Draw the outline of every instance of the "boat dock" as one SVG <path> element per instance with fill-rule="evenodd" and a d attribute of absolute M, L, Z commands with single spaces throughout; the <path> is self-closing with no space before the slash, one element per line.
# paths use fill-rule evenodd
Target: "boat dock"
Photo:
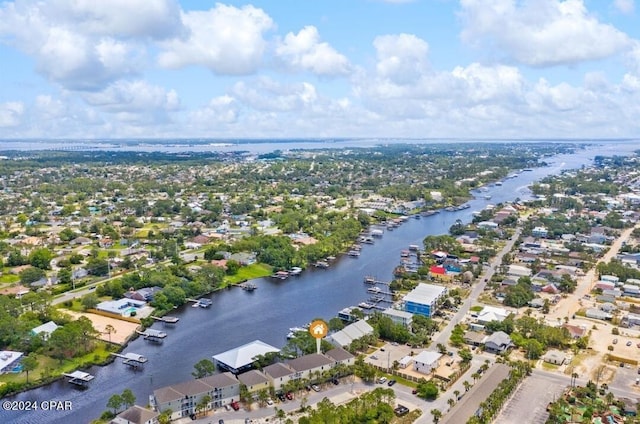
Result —
<path fill-rule="evenodd" d="M 197 308 L 195 307 L 207 308 L 211 306 L 212 304 L 212 300 L 206 298 L 196 299 L 187 298 L 186 300 L 189 302 L 193 302 L 193 303 L 192 307 Z"/>
<path fill-rule="evenodd" d="M 136 369 L 143 366 L 148 360 L 145 356 L 139 354 L 133 353 L 127 353 L 123 355 L 116 353 L 111 353 L 112 356 L 123 358 L 123 363 L 126 365 Z"/>
<path fill-rule="evenodd" d="M 143 332 L 136 330 L 136 333 L 140 335 L 146 340 L 150 341 L 151 342 L 160 343 L 167 337 L 167 333 L 166 333 L 162 331 L 151 329 L 147 329 Z"/>
<path fill-rule="evenodd" d="M 171 325 L 175 324 L 179 321 L 178 317 L 169 316 L 161 317 L 151 316 L 152 319 L 162 322 L 167 325 Z"/>
<path fill-rule="evenodd" d="M 81 371 L 75 371 L 72 373 L 63 373 L 63 375 L 69 378 L 68 382 L 77 386 L 86 387 L 89 382 L 96 377 L 92 375 Z"/>
<path fill-rule="evenodd" d="M 252 283 L 244 283 L 239 286 L 243 288 L 243 290 L 251 292 L 257 289 L 257 285 L 256 285 Z"/>

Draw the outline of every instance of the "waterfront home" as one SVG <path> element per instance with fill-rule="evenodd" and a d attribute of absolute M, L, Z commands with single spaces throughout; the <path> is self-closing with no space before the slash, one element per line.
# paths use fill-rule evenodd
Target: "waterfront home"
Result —
<path fill-rule="evenodd" d="M 325 339 L 335 346 L 342 347 L 347 347 L 355 340 L 367 335 L 370 335 L 374 333 L 373 327 L 363 320 L 360 320 L 347 326 L 341 330 L 330 335 Z"/>
<path fill-rule="evenodd" d="M 312 380 L 316 375 L 320 375 L 324 371 L 331 369 L 335 362 L 335 361 L 322 354 L 318 354 L 316 353 L 302 356 L 288 361 L 287 363 L 295 372 L 292 379 L 299 379 L 304 378 Z"/>
<path fill-rule="evenodd" d="M 287 384 L 293 377 L 296 373 L 296 371 L 286 364 L 282 363 L 275 363 L 263 368 L 264 373 L 271 381 L 271 383 L 276 391 L 280 390 L 282 386 Z"/>
<path fill-rule="evenodd" d="M 404 311 L 392 308 L 388 308 L 381 312 L 382 315 L 390 318 L 394 323 L 403 325 L 406 328 L 410 328 L 412 322 L 413 316 L 411 313 Z"/>
<path fill-rule="evenodd" d="M 419 354 L 413 358 L 414 362 L 414 370 L 423 374 L 429 374 L 436 369 L 439 365 L 439 361 L 442 355 L 441 353 L 430 351 L 424 351 Z"/>
<path fill-rule="evenodd" d="M 96 307 L 97 310 L 125 317 L 135 316 L 139 311 L 139 309 L 145 306 L 146 302 L 141 300 L 129 299 L 127 297 L 118 300 L 106 301 L 100 302 Z"/>
<path fill-rule="evenodd" d="M 270 385 L 271 381 L 264 373 L 257 370 L 250 370 L 245 372 L 238 375 L 237 377 L 240 382 L 246 386 L 248 392 L 252 393 L 263 389 L 267 389 Z"/>
<path fill-rule="evenodd" d="M 21 372 L 21 367 L 19 363 L 24 354 L 22 352 L 3 350 L 0 353 L 0 374 L 8 372 Z"/>
<path fill-rule="evenodd" d="M 111 424 L 158 424 L 158 419 L 159 413 L 137 405 L 133 405 L 124 411 L 120 413 L 109 422 Z"/>
<path fill-rule="evenodd" d="M 173 420 L 194 415 L 196 407 L 202 400 L 207 395 L 212 399 L 207 408 L 218 408 L 238 401 L 240 392 L 240 383 L 233 374 L 226 372 L 221 374 L 217 374 L 200 379 L 191 380 L 174 385 L 164 387 L 154 391 L 152 401 L 155 410 L 161 413 L 170 409 L 172 412 L 170 419 Z"/>
<path fill-rule="evenodd" d="M 431 284 L 419 283 L 417 287 L 403 297 L 405 311 L 410 313 L 422 315 L 431 318 L 436 310 L 438 300 L 446 295 L 446 287 L 434 285 Z"/>

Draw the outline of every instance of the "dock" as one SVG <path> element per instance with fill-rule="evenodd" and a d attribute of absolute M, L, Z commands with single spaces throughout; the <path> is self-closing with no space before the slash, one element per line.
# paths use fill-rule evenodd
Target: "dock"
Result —
<path fill-rule="evenodd" d="M 112 356 L 123 358 L 123 363 L 128 366 L 136 369 L 141 367 L 149 360 L 144 356 L 139 354 L 133 353 L 127 353 L 123 355 L 116 353 L 111 353 Z"/>
<path fill-rule="evenodd" d="M 193 302 L 193 303 L 192 307 L 197 308 L 195 307 L 207 308 L 211 306 L 213 302 L 212 301 L 212 300 L 206 298 L 196 299 L 187 298 L 186 300 L 189 302 Z"/>
<path fill-rule="evenodd" d="M 168 316 L 162 317 L 151 316 L 151 318 L 157 321 L 164 322 L 162 323 L 170 325 L 172 324 L 176 324 L 179 320 L 179 318 L 177 317 Z"/>
<path fill-rule="evenodd" d="M 75 371 L 72 373 L 63 373 L 63 375 L 69 378 L 68 382 L 77 386 L 86 387 L 89 382 L 96 377 L 92 375 L 81 371 Z"/>
<path fill-rule="evenodd" d="M 166 333 L 162 331 L 151 329 L 147 329 L 143 332 L 136 330 L 136 333 L 140 335 L 146 340 L 150 341 L 151 342 L 160 343 L 167 337 L 167 333 Z"/>
<path fill-rule="evenodd" d="M 251 292 L 257 289 L 257 285 L 256 285 L 252 283 L 244 283 L 239 286 L 241 286 L 243 290 Z"/>

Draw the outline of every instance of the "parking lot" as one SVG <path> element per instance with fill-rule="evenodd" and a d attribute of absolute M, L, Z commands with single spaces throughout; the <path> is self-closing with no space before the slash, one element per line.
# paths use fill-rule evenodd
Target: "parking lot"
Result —
<path fill-rule="evenodd" d="M 558 398 L 565 388 L 565 384 L 555 383 L 543 377 L 534 375 L 531 375 L 526 378 L 503 408 L 495 421 L 495 424 L 511 424 L 516 423 L 539 424 L 544 424 L 548 417 L 546 406 L 551 402 Z"/>

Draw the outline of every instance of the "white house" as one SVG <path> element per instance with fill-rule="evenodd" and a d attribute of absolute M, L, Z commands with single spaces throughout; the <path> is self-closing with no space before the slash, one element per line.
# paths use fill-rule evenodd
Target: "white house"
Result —
<path fill-rule="evenodd" d="M 439 366 L 439 360 L 442 355 L 437 352 L 428 351 L 424 351 L 419 354 L 413 358 L 414 362 L 414 370 L 423 374 L 429 374 Z"/>
<path fill-rule="evenodd" d="M 478 323 L 485 324 L 489 322 L 494 321 L 502 322 L 509 314 L 509 313 L 506 309 L 497 307 L 489 306 L 485 306 L 479 313 L 476 320 Z"/>
<path fill-rule="evenodd" d="M 54 331 L 58 328 L 58 325 L 54 323 L 56 322 L 50 321 L 34 328 L 31 330 L 31 334 L 36 335 L 40 334 L 42 336 L 43 340 L 48 340 L 51 334 Z"/>

